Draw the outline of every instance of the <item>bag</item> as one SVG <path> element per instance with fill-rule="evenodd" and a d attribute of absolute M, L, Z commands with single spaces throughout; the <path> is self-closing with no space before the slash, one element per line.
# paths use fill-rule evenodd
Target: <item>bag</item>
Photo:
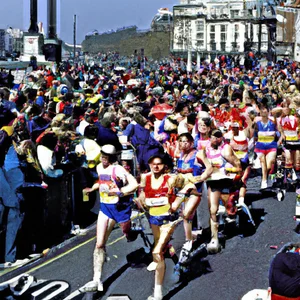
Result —
<path fill-rule="evenodd" d="M 266 88 L 262 90 L 262 92 L 264 95 L 268 94 L 269 90 L 270 89 Z"/>
<path fill-rule="evenodd" d="M 65 114 L 67 116 L 71 116 L 73 112 L 73 107 L 71 103 L 66 103 L 63 110 L 63 114 Z"/>
<path fill-rule="evenodd" d="M 15 115 L 10 110 L 14 108 L 12 103 L 8 101 L 2 102 L 2 99 L 0 102 L 0 128 L 2 128 L 2 126 L 8 125 L 13 119 L 14 121 Z"/>

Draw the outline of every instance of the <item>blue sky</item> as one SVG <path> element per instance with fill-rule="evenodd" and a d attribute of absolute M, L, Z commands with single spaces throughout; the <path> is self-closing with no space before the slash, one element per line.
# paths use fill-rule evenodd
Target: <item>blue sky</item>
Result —
<path fill-rule="evenodd" d="M 116 29 L 125 26 L 136 25 L 140 29 L 145 29 L 150 28 L 150 24 L 153 17 L 161 7 L 166 7 L 172 10 L 173 5 L 179 4 L 180 0 L 102 0 L 57 0 L 58 3 L 61 2 L 60 11 L 61 20 L 58 30 L 62 39 L 67 42 L 73 43 L 73 17 L 76 13 L 77 19 L 77 43 L 81 43 L 84 38 L 85 34 L 95 29 L 102 32 L 112 29 Z M 7 28 L 8 26 L 20 28 L 27 31 L 29 24 L 29 6 L 30 0 L 0 0 L 1 4 L 1 8 L 0 29 Z M 38 0 L 39 13 L 38 20 L 43 22 L 44 26 L 47 23 L 46 0 Z"/>

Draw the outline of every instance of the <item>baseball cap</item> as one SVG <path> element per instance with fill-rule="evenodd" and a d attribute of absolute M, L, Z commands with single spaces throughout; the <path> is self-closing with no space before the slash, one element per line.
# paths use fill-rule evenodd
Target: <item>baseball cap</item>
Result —
<path fill-rule="evenodd" d="M 211 136 L 213 136 L 219 138 L 223 137 L 223 135 L 220 129 L 215 129 L 214 131 L 213 129 Z"/>

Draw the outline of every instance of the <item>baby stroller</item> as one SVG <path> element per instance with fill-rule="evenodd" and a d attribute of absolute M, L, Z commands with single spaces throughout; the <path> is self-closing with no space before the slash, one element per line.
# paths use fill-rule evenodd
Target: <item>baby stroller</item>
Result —
<path fill-rule="evenodd" d="M 122 149 L 120 158 L 122 166 L 130 173 L 135 177 L 138 175 L 138 163 L 136 155 L 136 150 L 132 144 L 127 141 L 127 136 L 119 136 L 120 143 L 122 144 Z"/>

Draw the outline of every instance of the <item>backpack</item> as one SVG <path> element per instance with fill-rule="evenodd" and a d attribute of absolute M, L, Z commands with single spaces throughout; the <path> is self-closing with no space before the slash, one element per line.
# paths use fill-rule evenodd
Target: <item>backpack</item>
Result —
<path fill-rule="evenodd" d="M 73 105 L 71 103 L 67 102 L 66 102 L 62 112 L 67 116 L 71 116 L 73 112 Z"/>
<path fill-rule="evenodd" d="M 13 108 L 11 103 L 8 101 L 1 101 L 0 99 L 0 128 L 2 128 L 2 126 L 8 125 L 15 117 L 15 116 L 11 111 L 12 107 Z"/>

